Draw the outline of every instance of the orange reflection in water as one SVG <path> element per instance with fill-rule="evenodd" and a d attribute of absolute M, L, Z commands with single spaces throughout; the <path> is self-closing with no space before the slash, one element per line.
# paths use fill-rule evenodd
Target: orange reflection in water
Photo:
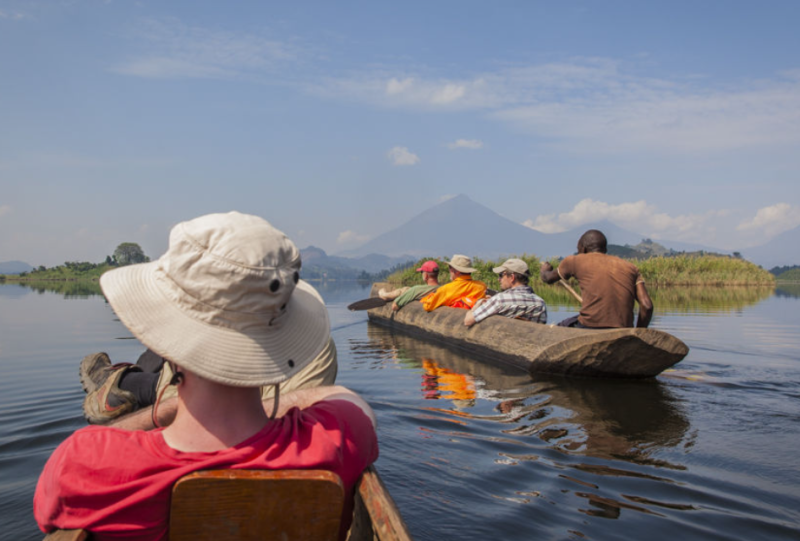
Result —
<path fill-rule="evenodd" d="M 422 358 L 422 365 L 424 372 L 422 376 L 422 392 L 425 399 L 438 399 L 443 398 L 452 400 L 457 407 L 471 407 L 476 399 L 475 382 L 472 376 L 459 373 L 439 366 L 436 361 L 429 358 Z"/>

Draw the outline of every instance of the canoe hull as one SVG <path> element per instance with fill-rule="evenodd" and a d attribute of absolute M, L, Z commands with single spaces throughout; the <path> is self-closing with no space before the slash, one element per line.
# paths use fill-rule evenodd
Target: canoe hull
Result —
<path fill-rule="evenodd" d="M 416 336 L 436 341 L 486 360 L 514 365 L 534 373 L 545 373 L 581 377 L 651 378 L 682 360 L 690 350 L 681 340 L 661 330 L 632 328 L 599 330 L 566 328 L 549 325 L 542 325 L 500 317 L 491 317 L 470 328 L 463 325 L 465 310 L 445 307 L 426 313 L 419 302 L 412 302 L 396 312 L 392 312 L 390 304 L 367 311 L 371 322 Z M 372 296 L 376 296 L 378 289 L 387 284 L 373 284 Z"/>

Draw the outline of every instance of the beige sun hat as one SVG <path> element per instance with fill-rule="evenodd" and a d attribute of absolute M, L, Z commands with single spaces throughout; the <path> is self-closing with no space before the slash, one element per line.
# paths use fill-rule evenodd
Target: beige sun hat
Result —
<path fill-rule="evenodd" d="M 493 273 L 499 274 L 505 271 L 509 271 L 517 274 L 529 276 L 530 274 L 529 267 L 522 259 L 512 258 L 507 260 L 499 266 L 493 268 Z"/>
<path fill-rule="evenodd" d="M 457 254 L 455 254 L 447 264 L 457 270 L 464 273 L 472 273 L 477 271 L 477 269 L 471 267 L 471 260 L 468 256 Z"/>
<path fill-rule="evenodd" d="M 123 324 L 145 345 L 161 356 L 209 380 L 232 386 L 252 387 L 277 384 L 291 377 L 315 358 L 328 343 L 330 335 L 328 313 L 318 292 L 306 282 L 299 280 L 301 261 L 299 250 L 284 234 L 259 217 L 232 212 L 225 214 L 210 214 L 176 225 L 171 231 L 168 251 L 155 262 L 117 268 L 102 275 L 100 284 L 106 297 Z"/>

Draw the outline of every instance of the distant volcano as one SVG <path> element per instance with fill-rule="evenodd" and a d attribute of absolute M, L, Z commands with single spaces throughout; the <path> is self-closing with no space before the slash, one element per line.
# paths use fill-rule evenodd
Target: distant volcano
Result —
<path fill-rule="evenodd" d="M 449 257 L 457 253 L 489 259 L 496 259 L 511 255 L 534 254 L 541 258 L 570 255 L 575 252 L 578 238 L 588 229 L 599 229 L 605 233 L 611 245 L 639 244 L 643 237 L 623 229 L 609 222 L 590 224 L 563 233 L 547 234 L 536 231 L 506 218 L 463 194 L 427 209 L 399 227 L 378 236 L 356 249 L 336 254 L 345 257 L 360 257 L 370 254 L 382 254 L 390 256 L 410 255 L 416 257 Z M 703 248 L 684 244 L 660 242 L 678 250 Z"/>

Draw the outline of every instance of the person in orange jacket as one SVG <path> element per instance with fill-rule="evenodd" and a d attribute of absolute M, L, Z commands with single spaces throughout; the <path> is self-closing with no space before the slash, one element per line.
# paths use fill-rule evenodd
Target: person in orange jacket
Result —
<path fill-rule="evenodd" d="M 429 312 L 441 306 L 446 306 L 471 310 L 477 301 L 485 296 L 487 287 L 485 283 L 472 279 L 472 275 L 477 269 L 471 267 L 471 259 L 465 255 L 455 254 L 448 262 L 451 281 L 421 299 L 424 309 Z"/>

